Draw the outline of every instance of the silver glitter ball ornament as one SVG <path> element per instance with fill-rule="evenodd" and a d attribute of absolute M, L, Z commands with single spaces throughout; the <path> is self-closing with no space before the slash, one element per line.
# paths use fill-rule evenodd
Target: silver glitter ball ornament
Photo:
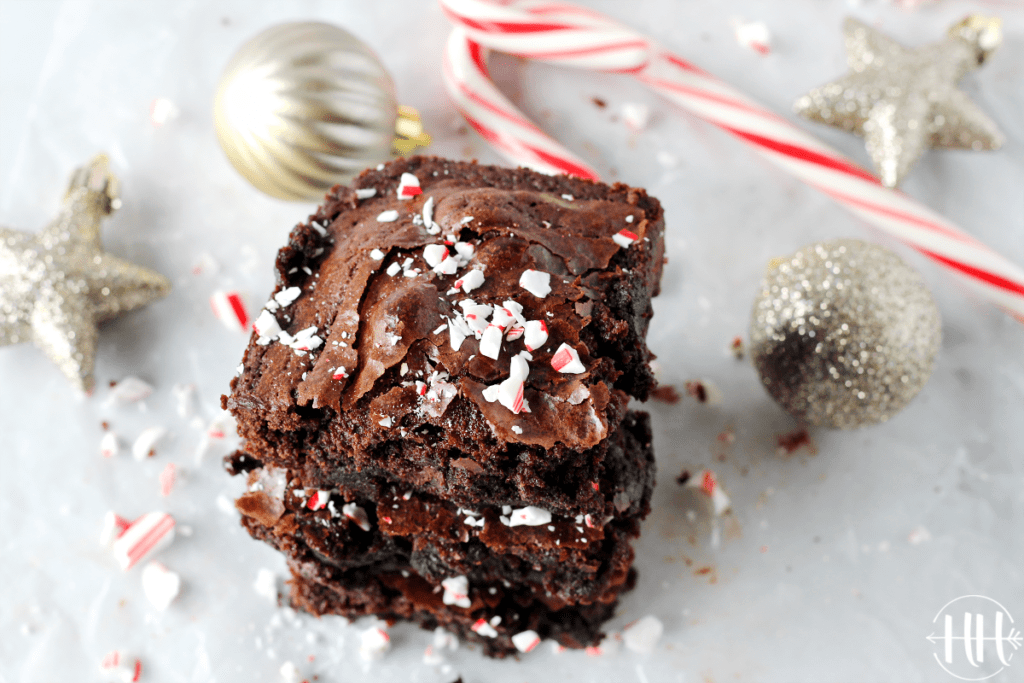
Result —
<path fill-rule="evenodd" d="M 389 159 L 398 109 L 393 81 L 376 55 L 356 37 L 339 27 L 320 22 L 296 22 L 272 26 L 243 45 L 229 62 L 221 78 L 214 105 L 216 131 L 220 143 L 234 167 L 257 188 L 274 197 L 296 200 L 319 200 L 333 184 L 346 183 L 365 168 Z"/>
<path fill-rule="evenodd" d="M 808 245 L 787 258 L 771 263 L 753 308 L 749 332 L 752 361 L 768 393 L 788 412 L 807 425 L 849 429 L 883 422 L 902 410 L 929 380 L 941 342 L 940 314 L 920 275 L 888 249 L 856 240 L 839 240 Z"/>

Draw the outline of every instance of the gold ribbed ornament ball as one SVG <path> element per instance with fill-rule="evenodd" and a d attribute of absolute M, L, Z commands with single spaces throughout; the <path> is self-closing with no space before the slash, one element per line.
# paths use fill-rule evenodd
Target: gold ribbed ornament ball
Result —
<path fill-rule="evenodd" d="M 749 333 L 752 361 L 768 393 L 788 412 L 807 425 L 849 429 L 884 422 L 903 409 L 923 388 L 931 374 L 941 342 L 941 319 L 934 301 L 920 275 L 888 249 L 857 240 L 845 239 L 809 245 L 771 264 L 753 308 Z"/>
<path fill-rule="evenodd" d="M 350 33 L 334 25 L 318 22 L 296 22 L 276 25 L 253 37 L 236 52 L 222 75 L 214 105 L 216 132 L 220 143 L 234 167 L 258 189 L 274 197 L 295 200 L 319 200 L 333 184 L 345 184 L 365 168 L 389 159 L 398 111 L 393 80 L 372 50 Z"/>

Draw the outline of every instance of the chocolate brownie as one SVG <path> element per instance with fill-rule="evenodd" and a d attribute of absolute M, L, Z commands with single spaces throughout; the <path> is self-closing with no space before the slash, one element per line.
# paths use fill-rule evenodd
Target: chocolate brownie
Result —
<path fill-rule="evenodd" d="M 543 620 L 544 610 L 579 610 L 567 622 L 584 624 L 577 642 L 592 643 L 604 611 L 585 610 L 586 605 L 611 604 L 625 585 L 640 520 L 647 514 L 654 469 L 647 416 L 626 410 L 630 397 L 645 400 L 654 386 L 645 339 L 663 260 L 663 217 L 659 203 L 638 188 L 416 156 L 362 173 L 349 188 L 335 187 L 315 214 L 294 229 L 277 259 L 278 286 L 260 317 L 225 406 L 235 414 L 246 446 L 230 463 L 234 471 L 257 470 L 252 490 L 238 501 L 249 532 L 286 552 L 296 573 L 293 596 L 317 612 L 392 614 L 465 632 L 466 614 L 447 604 L 450 615 L 411 600 L 409 587 L 381 583 L 385 576 L 413 577 L 435 590 L 446 577 L 465 577 L 474 591 L 501 586 L 527 600 L 531 620 Z M 491 639 L 486 650 L 495 655 L 513 651 Z M 279 481 L 280 499 L 265 495 L 268 481 Z"/>

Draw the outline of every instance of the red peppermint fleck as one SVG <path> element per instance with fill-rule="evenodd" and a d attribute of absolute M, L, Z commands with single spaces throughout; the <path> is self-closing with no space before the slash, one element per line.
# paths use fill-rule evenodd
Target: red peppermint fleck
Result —
<path fill-rule="evenodd" d="M 307 504 L 308 509 L 315 511 L 320 510 L 326 507 L 330 496 L 330 491 L 317 490 L 310 498 Z"/>
<path fill-rule="evenodd" d="M 216 316 L 228 329 L 245 332 L 249 329 L 251 321 L 241 296 L 238 291 L 215 291 L 211 296 L 210 300 L 211 306 Z"/>
<path fill-rule="evenodd" d="M 159 475 L 160 495 L 165 497 L 169 495 L 176 481 L 176 467 L 174 463 L 168 463 Z"/>
<path fill-rule="evenodd" d="M 639 236 L 635 233 L 626 229 L 622 229 L 615 235 L 612 238 L 620 247 L 627 248 L 639 239 Z"/>
<path fill-rule="evenodd" d="M 717 483 L 713 473 L 709 470 L 705 470 L 702 477 L 701 484 L 702 489 L 709 497 L 713 496 Z"/>

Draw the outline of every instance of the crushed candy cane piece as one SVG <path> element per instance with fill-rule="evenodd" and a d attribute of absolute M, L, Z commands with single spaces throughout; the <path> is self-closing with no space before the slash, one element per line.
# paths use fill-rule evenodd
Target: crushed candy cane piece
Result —
<path fill-rule="evenodd" d="M 284 289 L 274 295 L 273 300 L 283 307 L 287 307 L 300 297 L 302 293 L 301 287 L 293 286 Z"/>
<path fill-rule="evenodd" d="M 656 617 L 652 615 L 647 615 L 625 627 L 623 634 L 623 639 L 627 648 L 637 653 L 646 654 L 653 652 L 664 631 L 663 623 Z"/>
<path fill-rule="evenodd" d="M 181 579 L 177 573 L 167 569 L 163 564 L 154 561 L 147 564 L 142 571 L 141 580 L 144 593 L 151 603 L 159 610 L 166 610 L 179 594 L 181 586 Z"/>
<path fill-rule="evenodd" d="M 511 636 L 512 643 L 521 653 L 528 653 L 537 647 L 541 641 L 539 636 L 534 630 L 527 630 Z"/>
<path fill-rule="evenodd" d="M 746 47 L 755 51 L 762 55 L 768 55 L 771 51 L 771 34 L 766 24 L 758 21 L 748 22 L 734 20 L 734 30 L 736 39 L 740 45 Z"/>
<path fill-rule="evenodd" d="M 128 528 L 115 539 L 112 547 L 114 555 L 122 569 L 127 571 L 140 561 L 170 544 L 173 540 L 175 521 L 169 514 L 161 512 L 151 512 L 143 515 L 132 522 Z"/>
<path fill-rule="evenodd" d="M 497 637 L 498 633 L 492 625 L 482 618 L 480 618 L 471 626 L 471 630 L 479 635 L 490 638 L 494 638 Z"/>
<path fill-rule="evenodd" d="M 434 197 L 428 197 L 424 203 L 421 214 L 424 224 L 427 228 L 431 228 L 434 224 L 433 219 L 434 201 Z"/>
<path fill-rule="evenodd" d="M 475 246 L 468 242 L 457 241 L 454 245 L 455 250 L 457 255 L 467 262 L 472 259 L 475 253 Z"/>
<path fill-rule="evenodd" d="M 453 285 L 454 288 L 461 289 L 464 293 L 468 293 L 481 286 L 485 282 L 485 277 L 482 271 L 478 269 L 472 269 L 465 273 L 461 278 L 457 279 Z"/>
<path fill-rule="evenodd" d="M 229 291 L 217 290 L 210 296 L 210 303 L 216 318 L 229 330 L 240 332 L 248 331 L 251 321 L 243 300 L 239 292 L 231 290 Z"/>
<path fill-rule="evenodd" d="M 533 506 L 528 506 L 520 509 L 514 509 L 509 517 L 509 526 L 513 527 L 521 525 L 534 526 L 539 526 L 551 523 L 552 515 L 548 510 Z"/>
<path fill-rule="evenodd" d="M 307 502 L 306 507 L 314 512 L 325 508 L 327 505 L 330 498 L 330 491 L 318 490 L 311 496 Z"/>
<path fill-rule="evenodd" d="M 443 601 L 444 605 L 454 605 L 464 608 L 468 608 L 472 605 L 469 596 L 469 587 L 468 578 L 463 575 L 447 578 L 442 581 L 441 585 L 444 590 Z"/>
<path fill-rule="evenodd" d="M 110 458 L 119 454 L 119 443 L 116 434 L 108 431 L 101 439 L 100 444 L 100 453 L 103 458 Z"/>
<path fill-rule="evenodd" d="M 118 650 L 114 650 L 107 653 L 100 662 L 100 671 L 105 674 L 114 675 L 123 683 L 135 683 L 139 681 L 141 676 L 142 666 L 141 661 L 136 658 L 126 656 Z"/>
<path fill-rule="evenodd" d="M 449 258 L 449 253 L 447 248 L 442 244 L 431 244 L 424 247 L 423 258 L 430 267 L 433 268 L 441 264 L 445 260 Z"/>
<path fill-rule="evenodd" d="M 550 281 L 551 277 L 549 273 L 528 269 L 522 273 L 519 282 L 520 286 L 539 298 L 545 298 L 551 291 Z"/>
<path fill-rule="evenodd" d="M 574 348 L 563 342 L 558 348 L 551 359 L 551 366 L 557 371 L 563 373 L 579 374 L 585 372 L 586 370 L 579 357 L 578 353 Z"/>
<path fill-rule="evenodd" d="M 479 350 L 481 355 L 493 359 L 497 359 L 500 353 L 502 334 L 502 328 L 491 323 L 484 331 L 479 344 Z"/>
<path fill-rule="evenodd" d="M 151 395 L 154 389 L 152 385 L 134 376 L 128 376 L 119 381 L 113 388 L 109 397 L 109 401 L 119 404 L 126 404 L 140 401 Z"/>
<path fill-rule="evenodd" d="M 379 249 L 375 248 L 370 251 L 369 255 L 371 259 L 376 260 L 381 260 L 385 257 L 385 253 Z"/>
<path fill-rule="evenodd" d="M 686 486 L 694 488 L 700 488 L 711 500 L 713 507 L 714 514 L 719 516 L 725 513 L 730 507 L 731 503 L 729 498 L 711 470 L 704 470 L 698 476 L 690 477 L 686 482 Z"/>
<path fill-rule="evenodd" d="M 357 188 L 355 192 L 357 199 L 366 199 L 374 197 L 377 193 L 377 188 Z"/>
<path fill-rule="evenodd" d="M 622 105 L 621 109 L 623 121 L 629 129 L 635 132 L 642 132 L 649 124 L 651 115 L 649 106 L 643 103 L 639 103 L 627 102 Z"/>
<path fill-rule="evenodd" d="M 109 510 L 105 515 L 100 536 L 100 544 L 105 547 L 112 548 L 113 542 L 123 534 L 131 524 L 130 520 L 126 519 Z"/>
<path fill-rule="evenodd" d="M 157 444 L 167 433 L 166 428 L 156 425 L 144 429 L 136 439 L 132 447 L 132 453 L 135 460 L 140 461 L 144 460 L 148 457 L 155 455 L 155 449 Z"/>
<path fill-rule="evenodd" d="M 153 126 L 158 128 L 175 119 L 180 115 L 180 110 L 173 101 L 165 97 L 159 97 L 153 99 L 150 104 L 150 121 Z"/>
<path fill-rule="evenodd" d="M 531 352 L 543 346 L 548 341 L 548 329 L 544 320 L 535 320 L 531 321 L 527 321 L 524 327 L 524 344 L 527 350 Z"/>
<path fill-rule="evenodd" d="M 517 325 L 513 325 L 507 329 L 508 331 L 505 337 L 506 341 L 514 341 L 519 339 L 523 337 L 525 333 L 525 327 Z"/>
<path fill-rule="evenodd" d="M 401 266 L 396 262 L 392 262 L 386 270 L 386 274 L 392 277 L 396 275 L 402 270 Z"/>
<path fill-rule="evenodd" d="M 174 463 L 168 463 L 161 472 L 158 479 L 160 488 L 160 495 L 164 497 L 168 496 L 171 492 L 174 486 L 176 479 L 176 467 Z"/>
<path fill-rule="evenodd" d="M 399 218 L 399 214 L 397 210 L 387 210 L 380 213 L 376 218 L 376 222 L 394 222 Z"/>
<path fill-rule="evenodd" d="M 354 522 L 358 526 L 365 531 L 369 531 L 371 527 L 366 511 L 354 502 L 350 503 L 346 503 L 342 508 L 342 514 L 347 518 Z"/>
<path fill-rule="evenodd" d="M 637 233 L 624 229 L 612 236 L 613 241 L 622 248 L 627 248 L 639 239 Z"/>
<path fill-rule="evenodd" d="M 292 661 L 287 661 L 282 664 L 279 670 L 283 680 L 283 683 L 301 683 L 301 677 L 297 667 Z"/>
<path fill-rule="evenodd" d="M 410 173 L 403 173 L 400 178 L 400 182 L 397 191 L 397 195 L 399 200 L 409 199 L 422 193 L 419 179 L 414 175 Z"/>
<path fill-rule="evenodd" d="M 283 331 L 274 315 L 265 308 L 254 322 L 253 326 L 260 338 L 260 342 L 265 345 L 274 339 L 278 338 L 282 331 Z"/>
<path fill-rule="evenodd" d="M 389 634 L 383 628 L 376 626 L 363 631 L 360 635 L 360 654 L 363 659 L 368 661 L 372 661 L 381 659 L 391 646 Z"/>
<path fill-rule="evenodd" d="M 255 592 L 259 595 L 266 598 L 275 604 L 278 599 L 279 595 L 277 583 L 277 574 L 271 570 L 266 568 L 262 568 L 258 570 L 256 579 L 253 585 Z"/>

